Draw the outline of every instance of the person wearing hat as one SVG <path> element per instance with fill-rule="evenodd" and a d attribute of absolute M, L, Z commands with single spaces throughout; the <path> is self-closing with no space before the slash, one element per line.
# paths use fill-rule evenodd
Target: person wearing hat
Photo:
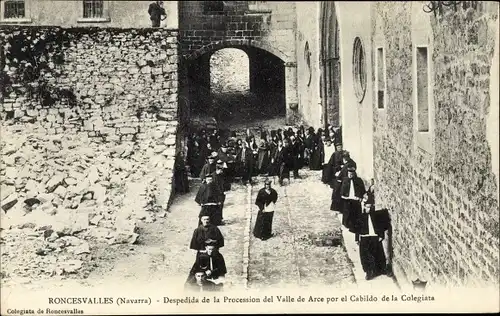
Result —
<path fill-rule="evenodd" d="M 333 167 L 330 163 L 330 160 L 333 155 L 335 151 L 335 147 L 332 143 L 332 139 L 328 138 L 325 138 L 324 152 L 323 159 L 323 165 L 322 176 L 321 181 L 325 184 L 329 185 L 332 179 L 333 175 Z"/>
<path fill-rule="evenodd" d="M 292 164 L 293 171 L 293 175 L 294 179 L 298 179 L 302 178 L 299 175 L 298 171 L 300 168 L 300 151 L 302 147 L 301 143 L 300 143 L 295 135 L 291 135 L 290 138 L 290 144 L 293 160 L 293 166 Z"/>
<path fill-rule="evenodd" d="M 196 273 L 201 268 L 204 272 L 207 280 L 217 285 L 222 286 L 224 282 L 224 278 L 227 273 L 227 269 L 223 255 L 219 252 L 216 241 L 208 238 L 205 242 L 205 250 L 201 250 L 197 256 L 188 276 L 188 280 L 194 278 Z"/>
<path fill-rule="evenodd" d="M 210 216 L 210 222 L 216 225 L 221 225 L 220 211 L 220 207 L 224 199 L 224 193 L 220 188 L 220 184 L 213 182 L 213 176 L 210 174 L 205 177 L 206 182 L 201 184 L 195 198 L 196 203 L 197 203 L 201 206 L 201 210 L 199 216 L 200 219 L 199 224 L 201 223 L 201 217 L 206 214 Z"/>
<path fill-rule="evenodd" d="M 356 231 L 356 226 L 358 218 L 361 213 L 361 202 L 363 197 L 366 192 L 363 180 L 356 176 L 356 168 L 352 165 L 347 165 L 347 176 L 342 179 L 340 190 L 341 197 L 343 201 L 343 212 L 342 223 L 350 232 L 355 233 Z"/>
<path fill-rule="evenodd" d="M 214 224 L 218 225 L 222 225 L 223 223 L 223 210 L 225 199 L 226 199 L 225 186 L 226 181 L 224 175 L 224 166 L 221 160 L 219 160 L 217 164 L 216 170 L 212 175 L 213 181 L 216 185 L 218 187 L 218 191 L 221 192 L 221 196 L 220 203 L 219 207 L 216 210 L 214 214 L 214 218 L 213 220 Z"/>
<path fill-rule="evenodd" d="M 332 154 L 328 163 L 328 168 L 329 170 L 326 175 L 325 180 L 328 183 L 332 189 L 332 193 L 330 210 L 335 211 L 342 213 L 343 209 L 342 201 L 340 193 L 340 188 L 343 177 L 347 175 L 347 170 L 343 173 L 341 172 L 343 165 L 343 156 L 344 152 L 342 148 L 342 143 L 338 142 L 335 145 L 336 151 Z M 351 166 L 355 166 L 354 164 L 350 164 Z"/>
<path fill-rule="evenodd" d="M 313 127 L 309 127 L 307 131 L 307 134 L 304 141 L 304 148 L 305 146 L 304 155 L 304 163 L 308 165 L 310 168 L 311 158 L 315 145 L 315 136 L 314 129 Z"/>
<path fill-rule="evenodd" d="M 224 238 L 221 232 L 218 227 L 210 223 L 210 216 L 206 213 L 201 213 L 200 220 L 201 224 L 194 230 L 190 243 L 190 249 L 197 251 L 197 256 L 199 251 L 205 250 L 205 241 L 209 239 L 215 240 L 217 248 L 221 248 L 224 247 Z"/>
<path fill-rule="evenodd" d="M 252 150 L 248 146 L 247 142 L 242 142 L 236 156 L 236 160 L 238 175 L 241 176 L 243 184 L 246 185 L 248 181 L 252 182 L 253 167 L 254 163 Z"/>
<path fill-rule="evenodd" d="M 290 180 L 290 170 L 292 170 L 294 166 L 294 161 L 293 150 L 290 144 L 288 139 L 283 139 L 283 146 L 278 154 L 277 160 L 277 164 L 279 168 L 279 183 L 282 187 L 284 179 Z"/>
<path fill-rule="evenodd" d="M 216 162 L 218 157 L 216 152 L 211 152 L 209 156 L 207 158 L 207 162 L 203 167 L 201 170 L 200 175 L 200 179 L 204 182 L 207 175 L 214 173 L 216 169 Z"/>
<path fill-rule="evenodd" d="M 220 291 L 221 287 L 210 280 L 206 273 L 208 269 L 207 267 L 196 267 L 193 271 L 193 275 L 188 277 L 186 281 L 184 286 L 185 290 L 195 292 L 209 292 Z"/>
<path fill-rule="evenodd" d="M 305 147 L 306 149 L 305 142 L 306 137 L 305 130 L 305 129 L 303 125 L 301 125 L 296 134 L 297 141 L 299 145 L 298 151 L 299 153 L 298 157 L 299 169 L 303 168 L 305 165 Z"/>
<path fill-rule="evenodd" d="M 257 195 L 255 203 L 259 209 L 255 223 L 253 231 L 253 235 L 257 238 L 262 240 L 266 240 L 272 237 L 272 225 L 275 207 L 278 198 L 278 194 L 271 186 L 271 181 L 267 177 L 264 182 L 264 188 L 260 189 Z"/>
<path fill-rule="evenodd" d="M 384 253 L 384 248 L 382 242 L 385 236 L 384 231 L 385 231 L 383 211 L 376 211 L 373 194 L 369 191 L 363 196 L 363 205 L 361 213 L 358 218 L 358 222 L 355 239 L 359 246 L 360 258 L 363 269 L 366 274 L 365 279 L 370 280 L 379 275 L 387 272 L 386 261 L 386 257 Z"/>

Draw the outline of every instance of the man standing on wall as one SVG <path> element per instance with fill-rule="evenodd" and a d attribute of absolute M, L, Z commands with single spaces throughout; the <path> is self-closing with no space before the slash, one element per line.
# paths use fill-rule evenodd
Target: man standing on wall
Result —
<path fill-rule="evenodd" d="M 163 1 L 155 1 L 149 5 L 148 13 L 149 13 L 151 21 L 152 21 L 152 27 L 160 27 L 160 25 L 161 21 L 166 19 L 166 12 L 164 8 L 163 7 Z M 162 16 L 165 16 L 165 18 L 161 19 Z"/>

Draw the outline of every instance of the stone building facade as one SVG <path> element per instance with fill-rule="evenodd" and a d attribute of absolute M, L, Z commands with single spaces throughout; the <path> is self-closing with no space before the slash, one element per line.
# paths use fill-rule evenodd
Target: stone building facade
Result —
<path fill-rule="evenodd" d="M 377 2 L 365 4 L 341 2 L 303 5 L 309 8 L 307 19 L 320 21 L 320 38 L 314 36 L 317 25 L 299 22 L 297 31 L 304 41 L 318 41 L 309 47 L 321 47 L 319 64 L 310 66 L 317 77 L 320 68 L 319 86 L 306 85 L 305 81 L 298 80 L 299 96 L 306 91 L 320 90 L 322 116 L 315 114 L 315 124 L 324 124 L 332 110 L 342 126 L 344 145 L 358 163 L 358 173 L 366 180 L 375 179 L 378 206 L 390 209 L 394 228 L 393 234 L 394 258 L 397 278 L 403 280 L 425 279 L 434 284 L 463 284 L 470 285 L 497 282 L 499 274 L 498 146 L 498 86 L 498 3 L 462 1 L 457 7 L 444 7 L 434 13 L 426 13 L 423 8 L 430 2 Z M 299 98 L 299 108 L 318 109 L 317 93 L 313 98 Z M 297 58 L 298 71 L 308 68 L 304 58 Z M 328 63 L 336 58 L 340 65 L 336 68 Z"/>
<path fill-rule="evenodd" d="M 210 106 L 210 58 L 212 53 L 223 48 L 240 48 L 248 55 L 250 68 L 250 90 L 258 94 L 270 94 L 275 92 L 283 95 L 280 105 L 281 110 L 285 112 L 289 122 L 300 120 L 297 108 L 297 99 L 296 84 L 297 80 L 295 46 L 296 10 L 294 2 L 246 1 L 184 1 L 179 3 L 180 48 L 182 57 L 180 65 L 181 89 L 181 108 L 195 108 Z"/>

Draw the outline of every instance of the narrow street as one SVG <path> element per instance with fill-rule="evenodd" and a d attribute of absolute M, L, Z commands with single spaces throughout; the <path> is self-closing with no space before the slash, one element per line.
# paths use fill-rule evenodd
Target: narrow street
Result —
<path fill-rule="evenodd" d="M 330 236 L 338 240 L 340 232 L 340 223 L 334 213 L 329 210 L 331 190 L 320 182 L 320 171 L 300 170 L 301 179 L 293 180 L 289 186 L 274 186 L 279 196 L 276 209 L 273 226 L 274 237 L 266 241 L 262 241 L 252 237 L 250 244 L 250 255 L 249 284 L 251 288 L 323 285 L 336 286 L 350 285 L 354 282 L 351 264 L 344 249 L 341 244 L 336 246 L 317 246 L 315 240 L 324 236 Z M 258 184 L 252 187 L 253 198 L 263 184 Z M 256 216 L 256 206 L 252 218 L 252 229 Z"/>
<path fill-rule="evenodd" d="M 274 186 L 279 195 L 273 227 L 274 237 L 266 241 L 262 241 L 253 237 L 252 232 L 258 208 L 254 204 L 255 197 L 262 184 L 262 177 L 257 177 L 253 187 L 234 184 L 227 196 L 224 208 L 224 217 L 227 224 L 219 227 L 225 238 L 225 246 L 220 250 L 226 261 L 228 271 L 226 289 L 237 288 L 268 288 L 294 286 L 326 285 L 336 287 L 352 285 L 354 281 L 351 264 L 342 245 L 334 246 L 316 246 L 313 241 L 316 235 L 340 235 L 340 223 L 334 213 L 329 210 L 330 189 L 320 182 L 319 172 L 301 170 L 302 179 L 294 181 L 288 186 Z M 191 180 L 191 190 L 188 194 L 177 196 L 174 200 L 166 218 L 143 226 L 143 238 L 141 244 L 133 246 L 127 255 L 121 257 L 105 272 L 102 267 L 94 270 L 85 282 L 92 285 L 103 284 L 117 280 L 130 283 L 157 282 L 164 284 L 175 284 L 174 288 L 181 288 L 194 261 L 195 253 L 188 248 L 192 233 L 196 227 L 199 208 L 194 199 L 199 184 L 199 180 Z"/>

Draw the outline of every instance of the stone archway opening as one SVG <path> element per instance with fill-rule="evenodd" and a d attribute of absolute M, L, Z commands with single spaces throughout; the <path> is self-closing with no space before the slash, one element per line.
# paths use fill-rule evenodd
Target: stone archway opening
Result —
<path fill-rule="evenodd" d="M 210 60 L 210 84 L 211 94 L 228 94 L 239 93 L 244 94 L 250 91 L 249 59 L 247 54 L 243 50 L 234 48 L 225 48 L 217 51 L 212 54 Z"/>
<path fill-rule="evenodd" d="M 219 123 L 226 126 L 245 124 L 251 124 L 259 120 L 278 119 L 285 121 L 286 111 L 286 105 L 285 64 L 283 60 L 266 50 L 251 46 L 233 45 L 226 47 L 218 47 L 210 51 L 204 52 L 188 62 L 187 67 L 187 85 L 190 115 L 195 116 L 213 117 Z"/>

